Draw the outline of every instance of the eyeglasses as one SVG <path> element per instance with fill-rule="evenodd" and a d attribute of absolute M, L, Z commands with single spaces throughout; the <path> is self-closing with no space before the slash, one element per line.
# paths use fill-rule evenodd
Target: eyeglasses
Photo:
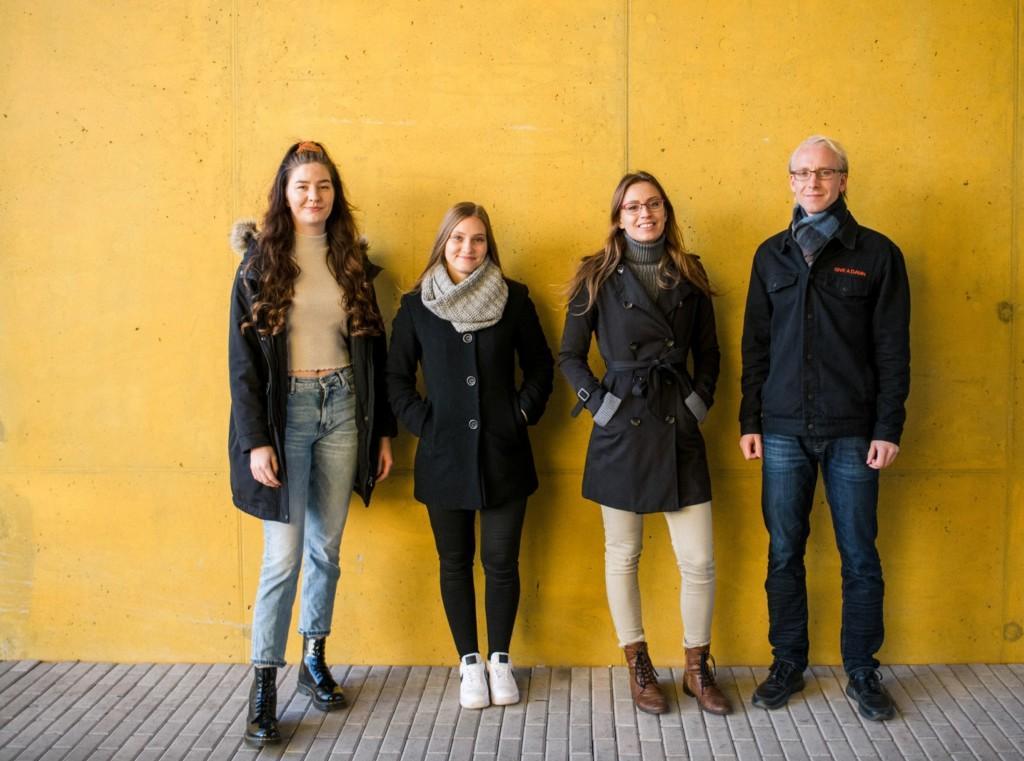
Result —
<path fill-rule="evenodd" d="M 819 180 L 827 180 L 831 179 L 838 174 L 846 174 L 845 170 L 830 168 L 822 168 L 814 170 L 803 169 L 795 171 L 790 171 L 790 175 L 801 181 L 808 181 L 812 175 L 816 176 Z"/>
<path fill-rule="evenodd" d="M 665 203 L 663 199 L 651 199 L 645 203 L 635 202 L 628 203 L 621 206 L 622 210 L 631 215 L 635 215 L 639 214 L 642 208 L 646 208 L 649 212 L 656 212 L 662 209 Z"/>

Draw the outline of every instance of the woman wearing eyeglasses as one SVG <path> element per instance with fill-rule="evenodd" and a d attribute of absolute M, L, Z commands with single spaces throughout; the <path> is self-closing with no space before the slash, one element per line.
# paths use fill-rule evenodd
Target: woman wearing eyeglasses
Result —
<path fill-rule="evenodd" d="M 658 180 L 644 171 L 624 175 L 612 195 L 609 233 L 602 249 L 581 261 L 567 288 L 568 304 L 559 362 L 578 400 L 573 416 L 586 407 L 594 417 L 582 486 L 583 496 L 600 504 L 604 523 L 606 587 L 613 624 L 629 668 L 631 693 L 638 709 L 654 714 L 669 710 L 646 646 L 637 573 L 642 546 L 644 514 L 664 514 L 682 580 L 681 600 L 686 667 L 683 688 L 707 712 L 726 715 L 732 708 L 716 683 L 710 643 L 715 577 L 713 555 L 710 478 L 700 425 L 712 404 L 720 360 L 708 275 L 696 256 L 685 251 L 671 202 Z M 599 381 L 586 361 L 594 333 L 607 371 Z"/>

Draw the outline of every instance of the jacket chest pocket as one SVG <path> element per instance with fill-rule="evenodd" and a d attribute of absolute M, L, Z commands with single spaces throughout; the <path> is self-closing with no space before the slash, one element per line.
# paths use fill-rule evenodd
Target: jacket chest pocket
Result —
<path fill-rule="evenodd" d="M 788 303 L 797 297 L 798 288 L 795 287 L 798 281 L 797 273 L 785 272 L 771 274 L 765 279 L 766 287 L 766 291 L 773 306 Z"/>
<path fill-rule="evenodd" d="M 865 301 L 871 296 L 870 282 L 865 278 L 857 276 L 841 275 L 830 273 L 821 282 L 822 288 L 832 296 L 841 300 L 858 301 Z"/>

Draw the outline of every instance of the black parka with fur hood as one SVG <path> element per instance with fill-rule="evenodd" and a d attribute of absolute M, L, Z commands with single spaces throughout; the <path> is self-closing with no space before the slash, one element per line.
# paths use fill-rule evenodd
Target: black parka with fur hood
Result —
<path fill-rule="evenodd" d="M 256 224 L 249 219 L 235 223 L 231 236 L 232 247 L 243 256 L 232 287 L 229 332 L 229 365 L 231 408 L 228 439 L 232 496 L 234 504 L 243 511 L 262 519 L 289 522 L 288 482 L 284 445 L 287 402 L 287 329 L 275 335 L 260 335 L 254 327 L 241 331 L 241 325 L 250 318 L 259 283 L 259 273 L 248 265 L 257 245 Z M 386 338 L 381 336 L 349 336 L 349 347 L 356 388 L 356 417 L 358 433 L 358 464 L 353 489 L 368 506 L 374 485 L 381 436 L 393 437 L 398 429 L 388 403 L 384 370 L 386 362 Z M 279 463 L 280 489 L 267 487 L 254 480 L 250 470 L 249 453 L 255 447 L 272 445 Z M 372 280 L 382 269 L 366 261 L 367 276 Z"/>

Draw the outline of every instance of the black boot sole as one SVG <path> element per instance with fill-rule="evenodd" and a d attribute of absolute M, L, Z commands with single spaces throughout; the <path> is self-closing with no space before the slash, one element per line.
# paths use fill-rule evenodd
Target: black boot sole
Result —
<path fill-rule="evenodd" d="M 341 710 L 347 707 L 347 702 L 343 697 L 341 701 L 323 701 L 317 697 L 315 688 L 298 682 L 296 686 L 298 691 L 310 697 L 314 706 L 319 710 L 326 712 Z"/>
<path fill-rule="evenodd" d="M 250 746 L 255 747 L 261 747 L 278 744 L 282 740 L 281 736 L 267 738 L 252 736 L 247 733 L 245 733 L 243 737 L 245 743 Z"/>
<path fill-rule="evenodd" d="M 794 694 L 801 691 L 805 688 L 805 683 L 801 677 L 801 680 L 784 693 L 781 697 L 769 702 L 755 693 L 751 700 L 753 706 L 768 710 L 772 710 L 780 708 L 786 705 L 790 697 Z"/>

